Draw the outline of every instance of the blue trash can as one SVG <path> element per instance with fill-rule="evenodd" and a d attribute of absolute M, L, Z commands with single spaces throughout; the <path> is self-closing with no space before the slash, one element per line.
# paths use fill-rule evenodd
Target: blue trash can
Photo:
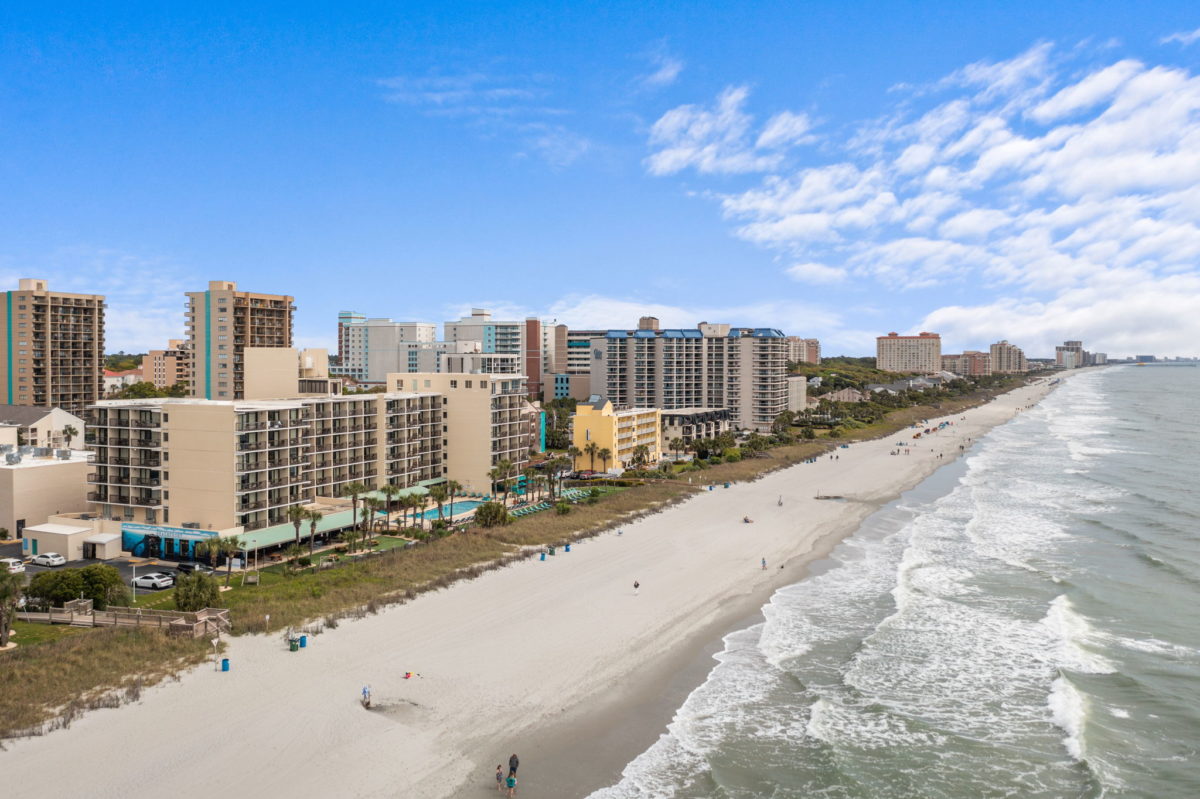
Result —
<path fill-rule="evenodd" d="M 540 561 L 545 561 L 546 559 L 546 552 L 543 551 L 540 555 Z"/>
<path fill-rule="evenodd" d="M 299 640 L 299 644 L 300 648 L 306 648 L 307 642 L 307 635 L 301 635 Z"/>
<path fill-rule="evenodd" d="M 228 658 L 223 658 L 221 662 L 221 672 L 228 672 L 230 669 L 230 662 Z"/>
<path fill-rule="evenodd" d="M 567 543 L 564 547 L 564 551 L 566 552 L 570 552 L 571 550 L 571 545 Z"/>

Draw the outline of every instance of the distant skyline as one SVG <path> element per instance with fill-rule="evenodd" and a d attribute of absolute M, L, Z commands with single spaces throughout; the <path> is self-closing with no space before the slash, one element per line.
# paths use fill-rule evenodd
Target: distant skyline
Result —
<path fill-rule="evenodd" d="M 580 327 L 626 327 L 648 313 L 675 327 L 706 321 L 769 327 L 821 339 L 824 353 L 870 355 L 880 333 L 934 330 L 954 353 L 1006 338 L 1041 358 L 1067 338 L 1112 355 L 1191 355 L 1200 345 L 1200 10 L 1188 3 L 1017 3 L 951 4 L 728 3 L 670 8 L 629 2 L 599 6 L 358 4 L 336 9 L 214 3 L 198 9 L 132 4 L 5 5 L 0 19 L 0 288 L 14 288 L 19 277 L 46 277 L 52 288 L 108 295 L 108 350 L 146 351 L 183 335 L 184 292 L 227 279 L 247 290 L 295 295 L 297 344 L 334 349 L 337 311 L 439 323 L 484 306 L 503 319 L 534 315 Z"/>

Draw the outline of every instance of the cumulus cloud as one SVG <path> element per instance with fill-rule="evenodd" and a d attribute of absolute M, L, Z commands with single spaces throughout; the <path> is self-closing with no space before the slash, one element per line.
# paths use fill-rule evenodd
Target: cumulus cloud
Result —
<path fill-rule="evenodd" d="M 799 164 L 771 157 L 767 124 L 751 147 L 745 90 L 727 90 L 714 110 L 685 106 L 667 114 L 647 167 L 657 175 L 694 167 L 700 172 L 763 171 L 755 186 L 716 196 L 736 236 L 774 251 L 796 266 L 784 270 L 794 279 L 836 271 L 892 289 L 991 291 L 995 301 L 933 313 L 921 326 L 963 331 L 975 347 L 1004 336 L 1015 341 L 1025 329 L 1034 337 L 1090 334 L 1113 351 L 1144 340 L 1143 350 L 1172 343 L 1183 352 L 1195 346 L 1191 307 L 1200 307 L 1200 157 L 1200 78 L 1187 70 L 1121 58 L 1080 48 L 1065 53 L 1043 42 L 1007 60 L 969 64 L 929 86 L 905 90 L 892 109 L 859 125 L 843 144 L 805 153 Z M 1159 306 L 1156 332 L 1133 315 L 1125 321 L 1116 310 L 1122 292 L 1145 309 Z M 780 128 L 805 136 L 804 115 L 780 116 Z M 666 141 L 693 145 L 672 155 Z M 1041 317 L 1057 316 L 1070 324 L 1056 327 Z M 1091 307 L 1097 323 L 1082 324 Z"/>

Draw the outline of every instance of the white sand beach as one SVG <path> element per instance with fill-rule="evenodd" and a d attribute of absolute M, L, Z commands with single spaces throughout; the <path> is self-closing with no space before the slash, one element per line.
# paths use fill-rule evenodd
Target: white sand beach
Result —
<path fill-rule="evenodd" d="M 793 466 L 754 482 L 706 491 L 674 508 L 572 546 L 572 552 L 518 563 L 311 638 L 307 649 L 291 654 L 278 635 L 232 639 L 230 673 L 203 666 L 178 680 L 145 692 L 138 704 L 88 714 L 65 731 L 9 743 L 0 755 L 7 797 L 140 797 L 167 793 L 174 796 L 387 797 L 483 796 L 494 789 L 494 767 L 521 745 L 520 797 L 581 796 L 617 777 L 625 761 L 649 744 L 668 721 L 671 708 L 651 709 L 646 697 L 661 693 L 682 652 L 696 652 L 732 623 L 762 605 L 776 587 L 800 579 L 804 565 L 856 530 L 865 517 L 959 455 L 960 447 L 1044 396 L 1050 388 L 1043 381 L 951 418 L 952 427 L 914 442 L 910 432 L 838 450 L 838 458 Z M 570 785 L 563 786 L 563 765 L 539 786 L 550 741 L 584 747 L 608 717 L 645 712 L 644 740 L 626 739 Z M 371 685 L 376 708 L 368 712 L 358 704 L 361 687 Z M 900 439 L 912 444 L 912 455 L 889 455 Z M 815 501 L 817 493 L 845 496 L 845 501 Z"/>

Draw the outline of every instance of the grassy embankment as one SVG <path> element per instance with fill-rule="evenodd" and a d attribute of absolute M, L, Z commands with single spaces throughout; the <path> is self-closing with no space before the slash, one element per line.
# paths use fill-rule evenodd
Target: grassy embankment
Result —
<path fill-rule="evenodd" d="M 386 605 L 407 601 L 423 591 L 440 589 L 459 579 L 470 578 L 531 554 L 533 547 L 561 543 L 594 534 L 679 502 L 706 483 L 746 481 L 828 451 L 841 443 L 890 436 L 921 419 L 955 413 L 987 401 L 995 392 L 981 392 L 939 403 L 939 408 L 919 406 L 894 411 L 878 423 L 846 431 L 839 440 L 819 439 L 773 448 L 759 456 L 690 473 L 692 486 L 680 476 L 608 493 L 595 504 L 577 504 L 564 516 L 549 511 L 518 519 L 508 526 L 460 533 L 407 549 L 362 559 L 337 568 L 286 575 L 277 566 L 263 573 L 259 586 L 241 586 L 235 574 L 232 590 L 222 593 L 223 604 L 230 608 L 236 634 L 266 632 L 318 621 L 325 627 L 335 626 L 339 618 L 375 612 Z M 153 682 L 203 660 L 208 642 L 173 639 L 147 632 L 104 630 L 65 633 L 39 625 L 24 625 L 16 640 L 31 644 L 40 633 L 48 640 L 0 655 L 7 684 L 23 688 L 5 692 L 0 702 L 0 738 L 58 718 L 61 725 L 87 707 L 110 706 L 130 697 L 137 687 Z M 139 606 L 171 607 L 169 592 L 139 596 Z M 37 626 L 46 633 L 27 632 Z"/>
<path fill-rule="evenodd" d="M 171 638 L 157 632 L 104 628 L 84 630 L 17 622 L 17 649 L 0 654 L 0 668 L 6 687 L 0 694 L 0 740 L 32 731 L 36 733 L 66 727 L 83 712 L 102 707 L 115 707 L 125 702 L 136 701 L 141 690 L 204 660 L 212 650 L 208 640 Z"/>

